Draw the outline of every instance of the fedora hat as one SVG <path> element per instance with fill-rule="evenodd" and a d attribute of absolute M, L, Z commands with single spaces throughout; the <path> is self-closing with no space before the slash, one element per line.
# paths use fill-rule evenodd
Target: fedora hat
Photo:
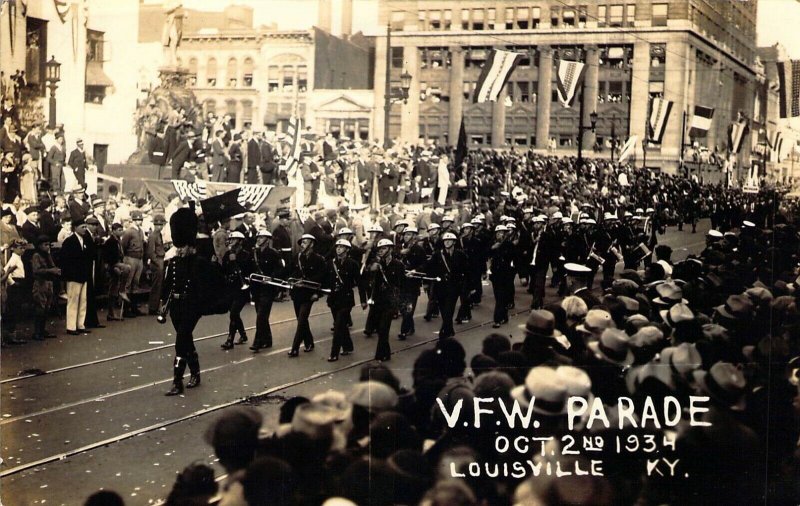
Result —
<path fill-rule="evenodd" d="M 678 303 L 667 309 L 659 311 L 659 315 L 664 322 L 671 327 L 675 327 L 679 323 L 686 321 L 690 321 L 695 319 L 695 315 L 686 303 Z"/>
<path fill-rule="evenodd" d="M 628 390 L 632 394 L 637 392 L 647 380 L 659 382 L 673 392 L 677 390 L 677 385 L 675 381 L 674 375 L 672 370 L 657 363 L 650 362 L 639 367 L 634 368 L 627 374 L 625 379 Z"/>
<path fill-rule="evenodd" d="M 526 334 L 553 338 L 563 334 L 555 328 L 555 317 L 552 312 L 545 310 L 532 310 L 525 324 L 518 327 L 524 329 Z"/>
<path fill-rule="evenodd" d="M 727 298 L 726 302 L 722 305 L 715 307 L 715 310 L 722 316 L 728 319 L 737 320 L 745 320 L 751 317 L 753 309 L 753 305 L 749 298 L 745 295 L 732 295 Z"/>
<path fill-rule="evenodd" d="M 702 357 L 694 344 L 686 343 L 682 343 L 677 346 L 664 348 L 661 352 L 659 361 L 663 364 L 668 364 L 671 370 L 677 375 L 688 379 L 702 366 Z"/>
<path fill-rule="evenodd" d="M 611 293 L 618 296 L 622 296 L 633 297 L 638 291 L 641 286 L 634 281 L 626 278 L 622 278 L 613 281 L 611 287 Z"/>
<path fill-rule="evenodd" d="M 576 326 L 576 330 L 580 332 L 592 334 L 599 334 L 605 331 L 606 329 L 614 327 L 613 319 L 607 311 L 599 309 L 592 309 L 588 311 L 583 323 Z"/>
<path fill-rule="evenodd" d="M 603 361 L 622 366 L 628 366 L 632 364 L 634 360 L 634 356 L 630 347 L 630 338 L 623 331 L 613 328 L 608 328 L 603 331 L 598 341 L 588 343 L 589 349 L 594 353 L 597 358 Z"/>
<path fill-rule="evenodd" d="M 355 406 L 360 406 L 365 408 L 372 412 L 380 412 L 386 410 L 394 409 L 398 403 L 398 397 L 396 392 L 388 386 L 382 383 L 375 381 L 368 381 L 358 383 L 352 387 L 348 400 Z"/>
<path fill-rule="evenodd" d="M 701 390 L 717 401 L 733 410 L 740 411 L 745 408 L 746 380 L 741 370 L 731 363 L 725 362 L 717 362 L 708 371 L 700 370 L 694 372 L 693 375 L 695 382 Z"/>
<path fill-rule="evenodd" d="M 634 334 L 630 338 L 631 347 L 632 346 L 640 348 L 654 345 L 664 339 L 664 334 L 659 327 L 652 325 L 647 322 Z"/>
<path fill-rule="evenodd" d="M 566 386 L 563 380 L 552 367 L 540 366 L 530 370 L 523 385 L 518 386 L 511 390 L 511 397 L 517 401 L 523 409 L 527 409 L 533 399 L 535 404 L 531 408 L 533 412 L 546 416 L 559 416 L 566 413 L 566 404 L 568 395 Z"/>
<path fill-rule="evenodd" d="M 684 299 L 682 289 L 672 280 L 656 285 L 655 289 L 659 296 L 653 299 L 653 303 L 661 305 L 671 305 L 679 303 L 687 304 L 688 300 Z"/>

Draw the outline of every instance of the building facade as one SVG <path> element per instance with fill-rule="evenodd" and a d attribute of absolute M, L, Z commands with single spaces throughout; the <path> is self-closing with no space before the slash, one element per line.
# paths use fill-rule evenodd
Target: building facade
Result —
<path fill-rule="evenodd" d="M 393 104 L 390 114 L 389 137 L 415 143 L 419 138 L 454 145 L 462 117 L 471 143 L 482 146 L 547 148 L 554 141 L 559 148 L 574 150 L 577 143 L 579 96 L 571 109 L 563 108 L 557 101 L 555 79 L 558 58 L 583 61 L 586 65 L 584 87 L 584 125 L 589 125 L 589 114 L 598 113 L 597 131 L 584 133 L 583 146 L 589 152 L 596 142 L 607 151 L 613 134 L 619 144 L 632 134 L 644 140 L 651 97 L 660 96 L 675 102 L 661 144 L 647 144 L 647 166 L 675 170 L 684 144 L 695 142 L 722 153 L 727 147 L 727 128 L 739 111 L 752 118 L 755 81 L 756 0 L 588 1 L 583 0 L 499 1 L 388 0 L 380 5 L 379 22 L 391 30 L 391 46 L 387 57 L 386 35 L 376 39 L 376 137 L 383 137 L 383 93 L 387 63 L 393 84 L 404 70 L 413 76 L 408 104 Z M 484 61 L 492 48 L 512 50 L 525 55 L 496 103 L 473 104 L 470 100 Z M 715 108 L 713 126 L 702 138 L 690 139 L 683 135 L 683 112 L 691 113 L 695 104 Z M 741 153 L 742 163 L 749 159 L 749 143 Z M 639 144 L 636 157 L 641 162 L 644 154 Z"/>
<path fill-rule="evenodd" d="M 23 70 L 26 78 L 24 113 L 31 116 L 25 120 L 50 122 L 48 94 L 45 79 L 45 63 L 52 57 L 61 64 L 61 74 L 56 93 L 56 122 L 64 125 L 67 148 L 74 149 L 76 138 L 83 137 L 87 153 L 93 156 L 101 169 L 107 161 L 116 163 L 125 160 L 136 148 L 133 119 L 136 102 L 136 72 L 127 59 L 136 50 L 139 0 L 87 0 L 81 4 L 71 3 L 63 6 L 50 0 L 30 0 L 26 2 L 4 3 L 2 28 L 0 32 L 0 66 L 5 78 Z"/>

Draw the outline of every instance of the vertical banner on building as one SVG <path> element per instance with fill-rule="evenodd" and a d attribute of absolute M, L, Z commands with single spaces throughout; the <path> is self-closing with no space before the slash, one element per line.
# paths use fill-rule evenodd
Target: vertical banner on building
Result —
<path fill-rule="evenodd" d="M 779 114 L 780 118 L 790 118 L 800 116 L 800 60 L 789 60 L 776 62 L 777 68 L 779 91 Z"/>
<path fill-rule="evenodd" d="M 505 85 L 514 69 L 522 58 L 523 55 L 515 52 L 493 49 L 490 53 L 477 82 L 475 91 L 472 100 L 473 103 L 482 103 L 488 101 L 496 102 L 500 93 Z"/>
<path fill-rule="evenodd" d="M 631 135 L 622 147 L 620 153 L 618 160 L 620 164 L 625 163 L 631 155 L 635 153 L 636 144 L 638 141 L 638 135 Z"/>
<path fill-rule="evenodd" d="M 581 62 L 568 60 L 559 60 L 558 64 L 557 77 L 556 83 L 559 101 L 563 107 L 570 108 L 575 96 L 577 86 L 583 77 L 585 65 Z"/>
<path fill-rule="evenodd" d="M 653 97 L 651 105 L 651 112 L 649 120 L 650 136 L 650 141 L 657 144 L 661 144 L 663 136 L 671 111 L 673 105 L 672 101 L 665 100 L 660 97 Z"/>
<path fill-rule="evenodd" d="M 741 148 L 743 139 L 749 132 L 749 127 L 746 119 L 742 119 L 734 122 L 728 127 L 728 148 L 731 153 L 738 154 Z"/>
<path fill-rule="evenodd" d="M 706 132 L 710 129 L 714 113 L 714 108 L 699 105 L 695 105 L 690 124 L 690 136 L 692 132 Z"/>

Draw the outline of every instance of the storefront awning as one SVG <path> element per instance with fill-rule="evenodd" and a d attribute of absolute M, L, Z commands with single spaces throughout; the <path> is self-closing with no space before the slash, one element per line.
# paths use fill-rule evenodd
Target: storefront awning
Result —
<path fill-rule="evenodd" d="M 109 87 L 114 86 L 113 81 L 104 73 L 102 66 L 99 62 L 88 62 L 86 69 L 86 86 L 98 86 Z"/>

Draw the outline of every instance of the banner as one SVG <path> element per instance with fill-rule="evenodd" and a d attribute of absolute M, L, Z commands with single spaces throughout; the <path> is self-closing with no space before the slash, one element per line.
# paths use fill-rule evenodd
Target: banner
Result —
<path fill-rule="evenodd" d="M 714 113 L 714 108 L 704 107 L 706 106 L 695 105 L 693 114 L 690 125 L 690 130 L 708 131 L 710 129 L 712 120 Z"/>
<path fill-rule="evenodd" d="M 779 118 L 790 118 L 800 116 L 800 60 L 790 60 L 776 62 L 777 68 L 779 91 Z"/>
<path fill-rule="evenodd" d="M 557 88 L 559 101 L 563 107 L 570 108 L 576 92 L 577 86 L 583 76 L 584 64 L 580 62 L 567 60 L 559 60 L 557 75 Z"/>
<path fill-rule="evenodd" d="M 499 50 L 493 49 L 490 53 L 487 61 L 484 65 L 478 80 L 476 84 L 476 88 L 472 99 L 473 103 L 482 103 L 488 101 L 495 102 L 514 69 L 522 58 L 522 54 L 509 51 Z"/>
<path fill-rule="evenodd" d="M 651 136 L 650 140 L 655 143 L 660 144 L 662 140 L 673 104 L 673 102 L 659 97 L 653 97 L 651 105 L 651 112 L 649 120 L 649 124 Z"/>
<path fill-rule="evenodd" d="M 634 135 L 628 138 L 628 139 L 622 147 L 620 152 L 619 159 L 618 158 L 619 163 L 625 163 L 629 157 L 635 153 L 636 144 L 638 140 L 638 136 Z"/>
<path fill-rule="evenodd" d="M 169 202 L 169 195 L 176 192 L 182 199 L 186 198 L 190 200 L 199 201 L 239 188 L 238 203 L 252 211 L 261 212 L 269 209 L 274 210 L 282 206 L 286 206 L 289 200 L 294 195 L 294 188 L 281 186 L 209 182 L 200 180 L 190 184 L 182 180 L 166 180 L 144 179 L 142 181 L 147 189 L 164 208 Z"/>
<path fill-rule="evenodd" d="M 728 126 L 728 148 L 730 152 L 738 154 L 742 145 L 742 141 L 749 131 L 749 128 L 746 121 L 737 121 Z"/>

